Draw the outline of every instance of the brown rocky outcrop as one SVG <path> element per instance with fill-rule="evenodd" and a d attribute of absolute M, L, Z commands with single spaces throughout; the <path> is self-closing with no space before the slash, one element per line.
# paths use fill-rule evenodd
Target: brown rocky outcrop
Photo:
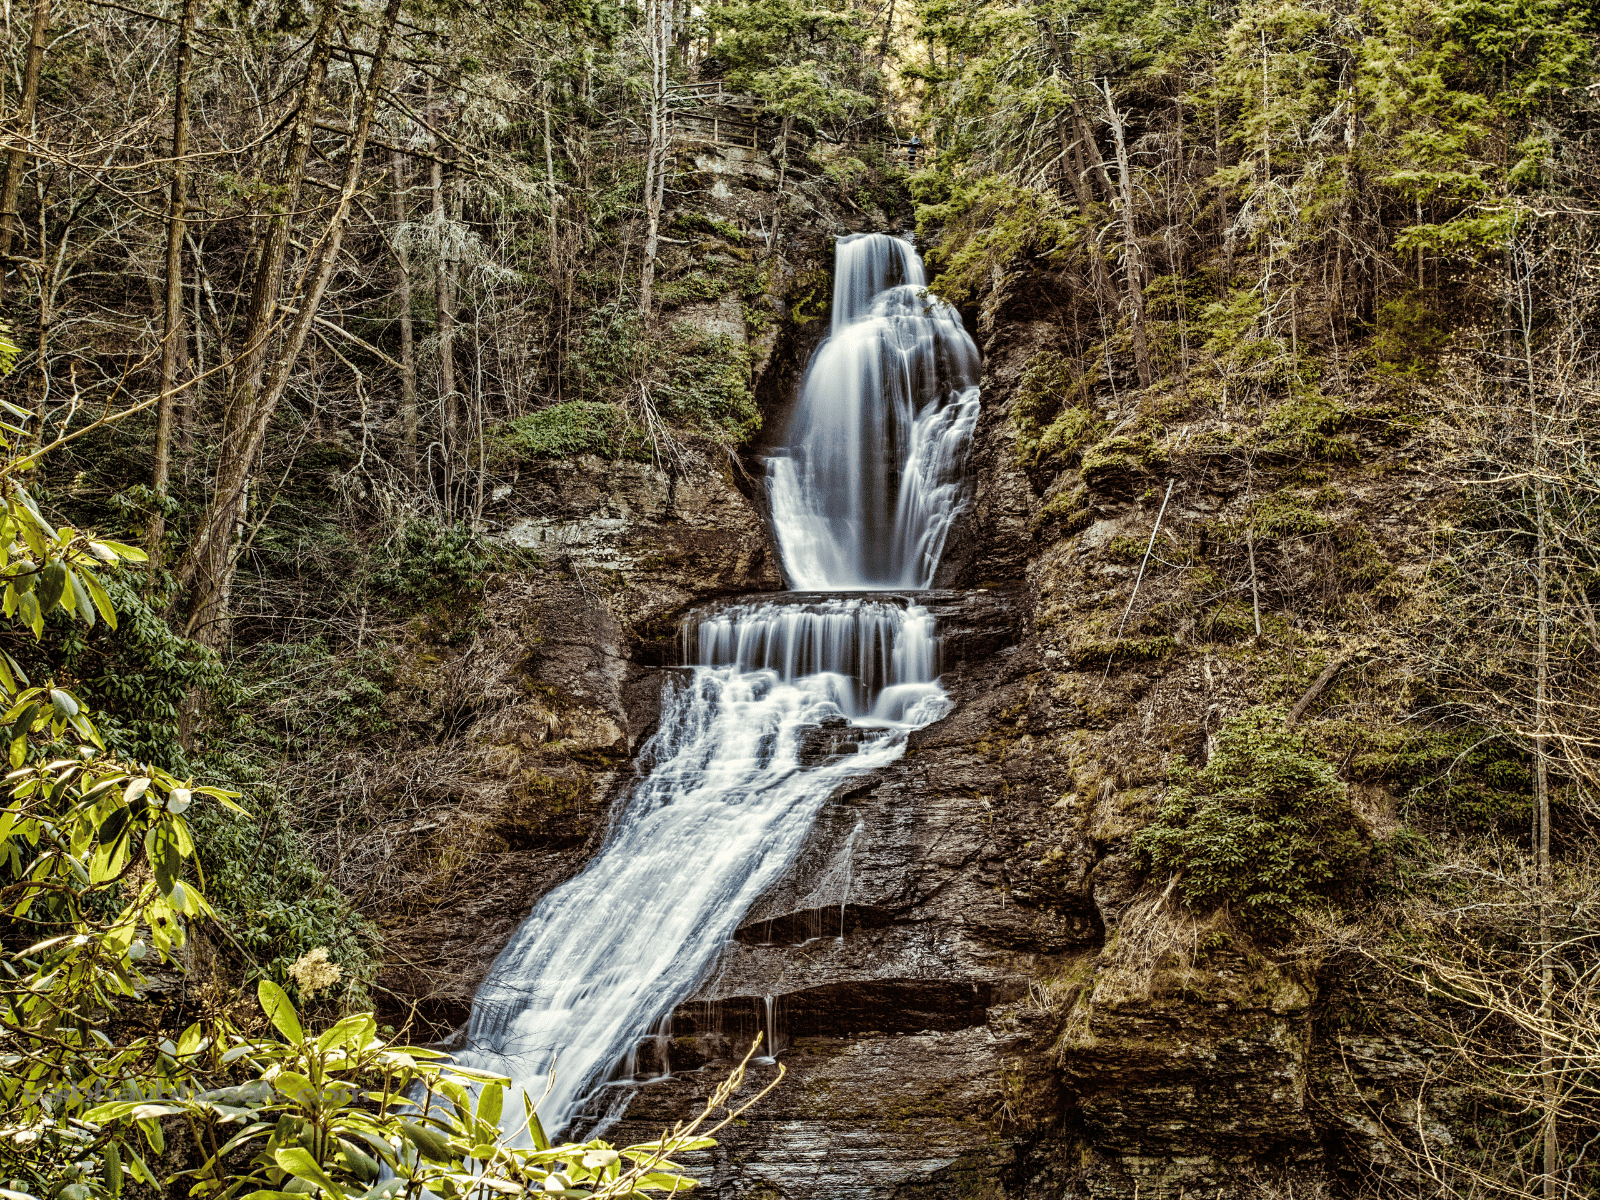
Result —
<path fill-rule="evenodd" d="M 985 406 L 972 453 L 974 503 L 954 538 L 939 580 L 953 713 L 913 737 L 904 759 L 832 797 L 788 877 L 755 907 L 691 999 L 677 1008 L 668 1056 L 677 1075 L 642 1087 L 613 1138 L 644 1138 L 692 1108 L 758 1032 L 778 1050 L 788 1078 L 700 1164 L 712 1195 L 807 1197 L 1230 1197 L 1288 1189 L 1297 1195 L 1340 1194 L 1354 1178 L 1405 1172 L 1391 1151 L 1408 1089 L 1422 1077 L 1430 1053 L 1400 1021 L 1355 1036 L 1337 1015 L 1347 980 L 1313 955 L 1258 947 L 1224 919 L 1188 915 L 1153 888 L 1129 849 L 1178 753 L 1202 761 L 1221 720 L 1251 703 L 1298 696 L 1346 636 L 1307 631 L 1289 657 L 1203 629 L 1180 568 L 1146 570 L 1135 605 L 1129 597 L 1169 482 L 1165 527 L 1179 546 L 1243 498 L 1228 461 L 1193 451 L 1193 427 L 1109 443 L 1091 479 L 1071 471 L 1041 483 L 1020 465 L 1012 404 L 1021 367 L 1053 338 L 1053 324 L 1030 319 L 999 327 L 986 348 Z M 1111 408 L 1103 416 L 1112 435 L 1139 416 Z M 1428 1112 L 1422 1137 L 1449 1139 L 1439 1113 Z M 1381 487 L 1362 496 L 1387 521 L 1392 510 Z M 1266 589 L 1296 565 L 1275 553 Z"/>

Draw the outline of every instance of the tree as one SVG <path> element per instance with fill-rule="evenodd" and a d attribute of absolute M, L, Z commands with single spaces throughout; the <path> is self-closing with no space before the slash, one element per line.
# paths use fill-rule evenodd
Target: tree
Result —
<path fill-rule="evenodd" d="M 289 224 L 288 214 L 280 211 L 271 218 L 259 261 L 245 348 L 240 361 L 224 431 L 213 496 L 179 579 L 191 592 L 185 633 L 211 646 L 224 641 L 230 584 L 236 564 L 237 541 L 248 512 L 250 491 L 270 420 L 282 399 L 337 264 L 351 208 L 360 183 L 366 147 L 381 89 L 401 0 L 388 0 L 349 146 L 342 187 L 322 235 L 308 255 L 296 284 L 299 308 L 266 375 L 265 344 L 275 322 Z M 321 79 L 326 70 L 334 6 L 331 1 L 323 6 L 282 174 L 292 197 L 298 194 L 308 152 Z"/>
<path fill-rule="evenodd" d="M 50 11 L 49 0 L 35 0 L 12 142 L 7 158 L 3 181 L 0 185 L 0 312 L 4 312 L 4 294 L 5 278 L 12 265 L 11 255 L 12 243 L 19 216 L 18 207 L 20 188 L 34 134 L 33 125 L 39 90 L 39 81 Z"/>
<path fill-rule="evenodd" d="M 183 273 L 182 268 L 188 201 L 188 107 L 193 55 L 191 38 L 198 11 L 198 0 L 185 0 L 179 22 L 173 98 L 170 183 L 165 264 L 165 285 L 153 485 L 154 500 L 146 537 L 147 552 L 156 568 L 161 566 L 171 466 L 171 437 L 179 363 L 184 351 Z"/>
<path fill-rule="evenodd" d="M 652 314 L 654 281 L 659 244 L 661 215 L 670 155 L 669 69 L 672 47 L 672 7 L 666 0 L 644 0 L 644 19 L 645 59 L 649 69 L 647 147 L 644 177 L 644 195 L 646 227 L 639 295 L 640 314 L 648 320 Z"/>

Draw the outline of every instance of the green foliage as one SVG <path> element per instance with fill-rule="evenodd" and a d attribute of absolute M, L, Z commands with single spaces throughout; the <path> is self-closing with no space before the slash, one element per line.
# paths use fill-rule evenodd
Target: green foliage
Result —
<path fill-rule="evenodd" d="M 444 525 L 425 520 L 410 520 L 403 526 L 395 543 L 372 577 L 373 587 L 393 598 L 401 611 L 410 612 L 439 598 L 482 595 L 483 579 L 494 563 L 494 551 L 484 538 L 464 524 Z"/>
<path fill-rule="evenodd" d="M 1259 289 L 1235 289 L 1224 297 L 1213 301 L 1201 308 L 1198 315 L 1197 328 L 1204 340 L 1203 349 L 1207 354 L 1220 359 L 1227 358 L 1249 341 L 1259 341 L 1257 333 L 1264 307 Z"/>
<path fill-rule="evenodd" d="M 182 711 L 198 689 L 210 692 L 226 703 L 229 677 L 217 653 L 175 633 L 128 571 L 108 570 L 102 576 L 103 587 L 120 619 L 115 627 L 103 622 L 91 628 L 59 619 L 50 623 L 36 653 L 44 661 L 54 661 L 81 682 L 85 700 L 97 711 L 98 726 L 109 753 L 129 761 L 149 761 L 173 771 L 188 771 L 188 753 L 181 741 Z"/>
<path fill-rule="evenodd" d="M 1317 754 L 1305 733 L 1285 728 L 1282 709 L 1257 706 L 1224 723 L 1209 762 L 1198 772 L 1179 766 L 1158 809 L 1156 821 L 1134 837 L 1135 849 L 1150 867 L 1171 872 L 1188 904 L 1201 907 L 1228 906 L 1259 933 L 1282 933 L 1292 924 L 1295 914 L 1320 898 L 1336 893 L 1351 877 L 1363 852 L 1364 834 L 1334 768 Z"/>
<path fill-rule="evenodd" d="M 611 306 L 594 315 L 581 376 L 585 393 L 606 399 L 568 401 L 506 423 L 492 434 L 496 457 L 525 460 L 559 458 L 588 453 L 615 460 L 654 461 L 655 455 L 647 429 L 653 417 L 639 411 L 640 395 L 648 395 L 657 415 L 673 427 L 702 433 L 737 444 L 759 427 L 759 415 L 751 385 L 751 352 L 741 338 L 726 334 L 708 334 L 687 320 L 647 336 L 636 315 Z M 765 277 L 759 270 L 743 266 L 721 280 L 702 270 L 664 286 L 668 305 L 725 296 L 735 283 L 746 301 L 757 299 L 765 292 Z"/>
<path fill-rule="evenodd" d="M 681 209 L 672 215 L 671 226 L 676 233 L 712 235 L 736 247 L 744 242 L 745 234 L 737 225 L 713 215 L 688 209 Z"/>
<path fill-rule="evenodd" d="M 714 1144 L 694 1132 L 711 1110 L 657 1142 L 616 1150 L 602 1142 L 551 1147 L 527 1102 L 522 1118 L 502 1113 L 508 1080 L 440 1063 L 443 1056 L 380 1039 L 370 1012 L 348 1016 L 313 1040 L 278 982 L 262 978 L 258 995 L 277 1036 L 246 1036 L 221 1016 L 197 1022 L 170 1040 L 117 1017 L 124 1006 L 143 1001 L 151 965 L 179 971 L 192 920 L 221 921 L 228 938 L 307 999 L 342 982 L 344 1000 L 360 999 L 373 964 L 349 937 L 352 917 L 272 812 L 257 826 L 224 790 L 114 758 L 76 696 L 59 686 L 27 686 L 14 658 L 0 650 L 9 773 L 0 814 L 0 1000 L 6 1011 L 5 1073 L 0 1074 L 0 1174 L 17 1200 L 117 1200 L 130 1186 L 163 1193 L 180 1186 L 214 1196 L 314 1194 L 345 1200 L 539 1189 L 582 1198 L 629 1197 L 691 1186 L 666 1155 Z M 61 614 L 116 627 L 117 613 L 91 565 L 144 557 L 134 549 L 51 526 L 9 474 L 14 462 L 0 469 L 3 614 L 37 636 Z M 453 585 L 480 565 L 469 544 L 429 530 L 412 537 L 395 585 L 415 591 Z M 167 1156 L 171 1116 L 194 1138 L 192 1151 Z M 742 1068 L 711 1099 L 724 1106 L 741 1082 Z M 229 898 L 221 908 L 207 900 L 203 882 Z M 521 1131 L 531 1131 L 535 1149 L 512 1148 Z"/>
<path fill-rule="evenodd" d="M 1118 434 L 1102 439 L 1083 453 L 1080 470 L 1085 484 L 1092 490 L 1103 494 L 1131 497 L 1142 483 L 1165 469 L 1168 461 L 1166 452 L 1150 433 L 1137 432 L 1129 435 Z"/>
<path fill-rule="evenodd" d="M 1442 315 L 1430 309 L 1423 296 L 1412 294 L 1387 301 L 1378 308 L 1377 330 L 1370 347 L 1380 373 L 1430 378 L 1436 370 L 1437 358 L 1448 342 L 1450 336 Z"/>
<path fill-rule="evenodd" d="M 1081 460 L 1084 450 L 1104 432 L 1105 422 L 1098 412 L 1084 407 L 1071 407 L 1063 410 L 1039 435 L 1035 461 L 1042 463 L 1053 459 L 1070 466 L 1075 465 Z"/>
<path fill-rule="evenodd" d="M 186 922 L 216 915 L 197 885 L 182 878 L 196 850 L 187 814 L 199 799 L 242 813 L 227 791 L 186 781 L 154 766 L 125 763 L 109 755 L 99 731 L 76 697 L 60 686 L 19 686 L 16 661 L 0 651 L 0 692 L 5 696 L 9 773 L 0 814 L 0 930 L 4 943 L 0 989 L 7 1025 L 5 1073 L 0 1079 L 0 1174 L 42 1189 L 63 1183 L 59 1168 L 89 1150 L 81 1118 L 92 1089 L 163 1058 L 157 1038 L 142 1036 L 118 1043 L 104 1033 L 105 1014 L 140 994 L 146 964 L 171 966 L 186 942 Z M 5 503 L 0 528 L 6 586 L 3 614 L 37 636 L 57 613 L 68 612 L 85 625 L 117 625 L 110 599 L 90 565 L 143 559 L 142 552 L 48 524 L 14 478 L 15 458 L 0 470 Z"/>
<path fill-rule="evenodd" d="M 1292 494 L 1277 490 L 1265 497 L 1255 508 L 1253 516 L 1257 538 L 1288 538 L 1303 537 L 1332 529 L 1333 522 L 1328 518 L 1302 506 Z"/>
<path fill-rule="evenodd" d="M 675 325 L 665 340 L 666 358 L 654 394 L 660 413 L 679 426 L 718 436 L 737 444 L 751 435 L 760 426 L 760 416 L 751 386 L 751 352 L 742 339 L 725 334 L 707 334 L 686 322 Z"/>
<path fill-rule="evenodd" d="M 664 310 L 690 304 L 716 300 L 724 294 L 725 285 L 704 270 L 696 270 L 682 277 L 661 281 L 657 289 L 657 301 Z"/>
<path fill-rule="evenodd" d="M 791 320 L 796 324 L 802 326 L 829 316 L 832 296 L 832 273 L 824 269 L 818 269 L 798 276 L 790 286 L 787 297 Z"/>
<path fill-rule="evenodd" d="M 523 460 L 563 458 L 584 454 L 593 454 L 610 459 L 643 457 L 642 440 L 621 408 L 614 403 L 591 401 L 568 401 L 507 422 L 492 433 L 496 455 Z"/>
<path fill-rule="evenodd" d="M 1349 416 L 1348 412 L 1336 399 L 1303 389 L 1297 389 L 1290 399 L 1274 407 L 1263 422 L 1257 438 L 1260 449 L 1267 454 L 1283 457 L 1303 457 L 1339 461 L 1353 461 L 1359 457 L 1355 443 L 1341 432 Z"/>
<path fill-rule="evenodd" d="M 839 84 L 836 73 L 822 62 L 778 64 L 744 76 L 745 88 L 764 101 L 769 111 L 776 115 L 799 121 L 803 125 L 837 125 L 855 114 L 871 110 L 871 96 Z"/>
<path fill-rule="evenodd" d="M 11 326 L 7 323 L 0 320 L 0 376 L 8 375 L 14 367 L 15 362 L 21 351 L 11 338 Z"/>
<path fill-rule="evenodd" d="M 716 1145 L 699 1131 L 711 1109 L 652 1142 L 617 1149 L 602 1141 L 551 1145 L 528 1096 L 512 1092 L 509 1078 L 456 1065 L 444 1053 L 395 1043 L 380 1034 L 371 1012 L 349 1014 L 316 1036 L 307 1031 L 288 996 L 270 981 L 260 982 L 257 995 L 274 1033 L 248 1036 L 225 1022 L 192 1025 L 170 1044 L 158 1090 L 108 1099 L 82 1114 L 74 1179 L 73 1200 L 119 1196 L 126 1177 L 155 1190 L 184 1186 L 197 1195 L 275 1197 L 309 1195 L 328 1200 L 420 1200 L 428 1196 L 461 1197 L 482 1194 L 554 1195 L 579 1200 L 619 1200 L 694 1187 L 670 1157 Z M 743 1066 L 713 1094 L 712 1104 L 725 1105 L 743 1078 Z M 176 1158 L 198 1164 L 161 1178 L 148 1164 Z M 191 1144 L 168 1145 L 168 1134 Z M 516 1145 L 523 1134 L 532 1146 Z"/>
<path fill-rule="evenodd" d="M 725 63 L 727 79 L 736 89 L 759 96 L 773 113 L 811 125 L 832 125 L 871 108 L 872 98 L 846 82 L 858 78 L 860 67 L 859 49 L 869 36 L 853 7 L 838 0 L 764 0 L 760 2 L 719 5 L 709 10 L 709 19 L 718 36 L 716 55 Z M 875 79 L 868 86 L 882 86 Z"/>
<path fill-rule="evenodd" d="M 924 236 L 940 235 L 927 257 L 929 266 L 939 271 L 929 287 L 955 305 L 972 304 L 987 294 L 986 311 L 992 324 L 995 297 L 1006 291 L 995 286 L 997 276 L 1014 275 L 1018 259 L 1030 259 L 1046 264 L 1060 264 L 1078 236 L 1058 195 L 1017 183 L 1001 175 L 990 175 L 971 183 L 947 180 L 932 166 L 910 179 L 917 201 L 917 229 Z"/>
<path fill-rule="evenodd" d="M 1044 350 L 1032 357 L 1019 378 L 1013 418 L 1018 432 L 1018 457 L 1023 466 L 1076 466 L 1084 449 L 1098 437 L 1105 424 L 1099 413 L 1083 403 L 1083 384 L 1089 376 L 1079 377 L 1071 360 L 1056 351 Z"/>
<path fill-rule="evenodd" d="M 1408 820 L 1424 828 L 1476 834 L 1522 832 L 1527 826 L 1532 805 L 1533 780 L 1528 754 L 1478 726 L 1420 728 L 1408 725 L 1397 728 L 1339 727 L 1325 732 L 1330 739 L 1354 739 L 1358 747 L 1349 765 L 1351 779 L 1380 784 L 1401 797 Z"/>
<path fill-rule="evenodd" d="M 1044 503 L 1030 522 L 1030 534 L 1036 536 L 1053 528 L 1055 537 L 1066 537 L 1083 530 L 1093 522 L 1093 510 L 1089 502 L 1089 489 L 1081 484 L 1076 487 L 1062 489 Z"/>
<path fill-rule="evenodd" d="M 197 810 L 192 822 L 197 851 L 195 859 L 207 884 L 207 892 L 232 944 L 245 953 L 256 970 L 294 991 L 299 985 L 290 970 L 296 962 L 320 948 L 339 969 L 336 987 L 319 989 L 322 1001 L 346 1008 L 370 1005 L 367 991 L 379 966 L 370 948 L 379 945 L 379 935 L 330 883 L 299 841 L 279 802 L 270 804 L 248 820 L 211 810 Z"/>

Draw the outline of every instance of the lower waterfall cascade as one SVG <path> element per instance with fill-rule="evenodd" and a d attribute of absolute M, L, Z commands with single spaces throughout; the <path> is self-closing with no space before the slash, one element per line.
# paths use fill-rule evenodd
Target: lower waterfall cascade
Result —
<path fill-rule="evenodd" d="M 709 604 L 682 623 L 682 670 L 666 683 L 659 726 L 640 752 L 640 777 L 619 803 L 603 846 L 580 874 L 545 895 L 499 955 L 476 995 L 458 1062 L 509 1076 L 535 1103 L 552 1136 L 577 1117 L 620 1114 L 635 1075 L 632 1051 L 690 994 L 756 900 L 779 881 L 801 848 L 823 803 L 848 779 L 880 769 L 903 755 L 908 734 L 947 713 L 935 621 L 914 594 L 929 587 L 951 525 L 963 506 L 963 458 L 977 414 L 978 352 L 952 308 L 925 292 L 921 262 L 907 241 L 873 233 L 837 242 L 833 331 L 814 356 L 791 429 L 790 454 L 773 458 L 769 475 L 773 525 L 787 574 L 801 592 Z M 807 762 L 806 731 L 843 722 L 857 728 L 855 752 Z M 507 1104 L 507 1128 L 520 1123 L 521 1105 Z"/>

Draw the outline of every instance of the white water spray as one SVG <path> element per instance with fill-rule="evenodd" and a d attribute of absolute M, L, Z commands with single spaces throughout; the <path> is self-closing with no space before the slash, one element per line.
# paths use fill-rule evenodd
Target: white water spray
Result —
<path fill-rule="evenodd" d="M 881 233 L 843 239 L 838 243 L 832 334 L 815 352 L 789 432 L 787 450 L 769 463 L 769 488 L 774 526 L 792 584 L 799 589 L 824 591 L 930 588 L 952 523 L 961 510 L 964 457 L 979 411 L 980 354 L 953 307 L 925 291 L 920 261 L 904 242 Z"/>
<path fill-rule="evenodd" d="M 778 881 L 800 848 L 822 803 L 845 780 L 883 767 L 903 754 L 907 733 L 941 717 L 950 707 L 939 684 L 938 641 L 932 617 L 908 596 L 787 596 L 709 606 L 685 621 L 682 640 L 689 677 L 667 684 L 660 726 L 641 754 L 642 775 L 615 817 L 605 845 L 581 874 L 548 894 L 514 935 L 476 995 L 460 1062 L 510 1075 L 535 1101 L 552 1136 L 582 1110 L 610 1121 L 625 1108 L 625 1097 L 605 1085 L 633 1081 L 633 1049 L 691 990 L 757 898 Z M 835 293 L 836 380 L 851 362 L 859 373 L 842 408 L 823 405 L 802 424 L 802 441 L 813 449 L 788 461 L 804 465 L 782 487 L 774 473 L 774 521 L 791 577 L 831 592 L 862 592 L 880 578 L 863 566 L 893 548 L 882 583 L 926 588 L 959 505 L 961 461 L 977 409 L 975 349 L 947 306 L 923 293 L 921 264 L 909 246 L 882 234 L 840 242 Z M 849 440 L 848 420 L 871 426 L 878 449 L 903 443 L 891 541 L 850 547 L 851 530 L 824 513 L 886 493 L 886 464 L 846 454 L 826 458 L 820 447 Z M 810 766 L 801 763 L 805 732 L 842 718 L 863 729 L 858 751 Z M 860 527 L 874 538 L 883 522 L 863 515 Z M 773 1000 L 767 998 L 767 1033 L 773 1035 Z M 522 1107 L 506 1105 L 510 1125 Z"/>

